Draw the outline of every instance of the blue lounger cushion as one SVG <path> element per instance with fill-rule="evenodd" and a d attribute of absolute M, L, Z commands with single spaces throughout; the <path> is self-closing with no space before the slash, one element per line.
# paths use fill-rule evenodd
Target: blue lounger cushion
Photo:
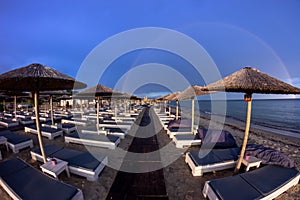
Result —
<path fill-rule="evenodd" d="M 0 163 L 0 177 L 4 176 L 9 175 L 26 167 L 27 167 L 27 164 L 23 162 L 19 162 L 21 161 L 18 159 L 12 159 L 8 162 L 4 161 L 5 162 Z"/>
<path fill-rule="evenodd" d="M 73 124 L 62 124 L 62 128 L 67 128 L 67 129 L 75 127 L 75 125 Z"/>
<path fill-rule="evenodd" d="M 0 163 L 0 167 L 1 171 L 6 171 L 4 175 L 1 172 L 1 178 L 10 189 L 14 191 L 19 197 L 23 199 L 38 200 L 42 199 L 45 200 L 54 200 L 52 199 L 61 200 L 65 200 L 70 199 L 76 195 L 78 191 L 75 187 L 66 184 L 49 177 L 18 158 L 14 158 Z"/>
<path fill-rule="evenodd" d="M 61 130 L 58 130 L 58 129 L 45 126 L 41 126 L 41 131 L 44 132 L 51 133 L 55 133 Z M 32 129 L 37 130 L 37 129 L 36 125 L 30 125 L 32 126 L 27 126 L 27 127 Z"/>
<path fill-rule="evenodd" d="M 266 196 L 273 192 L 281 186 L 287 183 L 299 173 L 295 168 L 286 168 L 281 166 L 275 165 L 269 165 L 257 170 L 246 173 L 239 175 L 263 195 Z"/>
<path fill-rule="evenodd" d="M 236 161 L 238 158 L 239 153 L 240 155 L 240 148 L 236 147 L 238 148 L 220 149 L 214 149 L 209 151 L 203 150 L 198 151 L 194 152 L 190 152 L 190 154 L 196 166 L 200 166 L 218 163 L 234 160 L 232 161 Z"/>
<path fill-rule="evenodd" d="M 78 168 L 83 168 L 87 170 L 94 171 L 99 165 L 100 163 L 101 162 L 88 152 L 85 152 L 57 146 L 48 144 L 44 146 L 44 150 L 46 155 L 46 157 L 50 157 L 52 158 L 54 157 L 65 161 L 68 162 L 68 165 L 71 166 Z M 41 155 L 41 153 L 40 148 L 38 148 L 33 150 L 33 152 L 38 154 Z"/>
<path fill-rule="evenodd" d="M 215 193 L 218 197 L 219 199 L 226 200 L 251 200 L 258 199 L 262 197 L 263 197 L 257 190 L 253 188 L 243 179 L 239 176 L 229 176 L 231 177 L 222 178 L 210 181 L 209 184 L 212 188 Z"/>
<path fill-rule="evenodd" d="M 91 171 L 93 171 L 98 167 L 100 163 L 94 156 L 87 152 L 83 152 L 71 149 L 64 148 L 59 151 L 55 152 L 52 156 L 68 162 L 69 167 L 70 166 L 87 169 Z"/>
<path fill-rule="evenodd" d="M 186 134 L 180 134 L 180 133 L 174 136 L 177 140 L 199 140 L 202 139 L 198 136 L 200 135 Z"/>
<path fill-rule="evenodd" d="M 250 172 L 248 172 L 234 176 L 227 177 L 213 180 L 208 183 L 212 189 L 219 199 L 227 200 L 237 200 L 241 199 L 246 200 L 260 199 L 271 195 L 287 184 L 294 179 L 300 176 L 299 172 L 294 168 L 287 168 L 275 165 L 269 165 Z"/>
<path fill-rule="evenodd" d="M 15 145 L 16 144 L 17 144 L 31 140 L 31 138 L 25 136 L 19 135 L 15 133 L 10 131 L 11 130 L 0 131 L 0 136 L 5 136 L 3 137 L 7 138 L 7 142 L 8 142 Z"/>
<path fill-rule="evenodd" d="M 170 130 L 168 131 L 173 132 L 180 132 L 178 133 L 183 132 L 191 132 L 191 127 L 172 127 L 168 129 Z"/>
<path fill-rule="evenodd" d="M 63 147 L 59 147 L 54 145 L 46 144 L 48 145 L 44 145 L 44 150 L 46 157 L 52 157 L 52 154 L 63 149 Z M 41 155 L 41 151 L 40 148 L 37 148 L 33 150 L 31 151 L 37 154 Z"/>

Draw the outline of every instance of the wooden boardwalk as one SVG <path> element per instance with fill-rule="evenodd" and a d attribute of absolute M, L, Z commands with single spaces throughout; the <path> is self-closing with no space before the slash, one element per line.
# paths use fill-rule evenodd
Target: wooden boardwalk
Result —
<path fill-rule="evenodd" d="M 120 171 L 118 172 L 116 177 L 107 197 L 107 199 L 148 199 L 160 199 L 164 200 L 168 199 L 166 188 L 164 180 L 163 168 L 161 167 L 157 170 L 143 173 L 131 173 Z M 136 137 L 134 138 L 128 151 L 138 153 L 142 156 L 138 157 L 135 161 L 138 163 L 143 163 L 143 169 L 148 166 L 151 170 L 151 166 L 161 166 L 161 161 L 159 152 L 155 153 L 155 156 L 151 156 L 150 160 L 146 155 L 144 158 L 142 153 L 146 153 L 153 152 L 159 149 L 159 145 L 157 139 L 154 126 L 158 127 L 158 124 L 153 124 L 159 120 L 153 119 L 157 117 L 150 108 L 146 108 L 139 127 L 136 133 Z M 133 156 L 125 156 L 122 166 L 129 166 Z"/>

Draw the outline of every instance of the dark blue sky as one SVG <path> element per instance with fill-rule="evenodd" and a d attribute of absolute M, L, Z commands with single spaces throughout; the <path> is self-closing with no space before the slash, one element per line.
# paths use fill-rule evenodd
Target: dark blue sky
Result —
<path fill-rule="evenodd" d="M 1 0 L 0 12 L 0 73 L 36 62 L 47 65 L 71 76 L 77 77 L 77 73 L 84 59 L 97 45 L 114 35 L 130 29 L 146 27 L 158 27 L 170 29 L 183 33 L 198 42 L 205 49 L 217 66 L 222 76 L 226 76 L 246 66 L 251 66 L 280 79 L 300 87 L 300 64 L 299 60 L 300 50 L 300 1 L 294 0 L 281 1 L 277 0 L 263 1 L 258 0 L 250 1 L 227 1 L 175 0 L 171 1 L 163 0 L 143 1 L 139 0 L 125 1 L 106 1 L 102 0 L 88 1 L 71 0 L 63 1 L 33 1 Z M 122 75 L 137 66 L 146 63 L 161 63 L 175 69 L 188 79 L 189 83 L 201 85 L 205 84 L 192 67 L 176 55 L 161 51 L 149 50 L 144 51 L 140 50 L 121 56 L 108 67 L 103 77 L 99 78 L 101 83 L 113 88 Z M 139 93 L 143 94 L 141 87 L 146 92 L 158 92 L 169 86 L 157 87 L 156 83 L 152 84 L 139 85 Z M 166 79 L 173 77 L 165 75 Z"/>

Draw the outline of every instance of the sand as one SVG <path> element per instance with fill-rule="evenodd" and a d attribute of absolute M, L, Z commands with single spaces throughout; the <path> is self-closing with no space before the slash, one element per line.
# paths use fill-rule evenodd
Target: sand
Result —
<path fill-rule="evenodd" d="M 205 181 L 213 179 L 232 175 L 234 169 L 225 170 L 214 173 L 207 173 L 200 177 L 193 177 L 190 169 L 185 162 L 185 155 L 183 155 L 171 164 L 164 168 L 164 178 L 169 199 L 204 199 L 202 191 Z M 59 174 L 59 180 L 79 188 L 83 191 L 85 199 L 106 199 L 106 197 L 118 171 L 109 167 L 105 167 L 105 168 L 100 175 L 98 180 L 94 182 L 88 181 L 85 178 L 72 174 L 70 178 L 67 177 L 66 173 Z M 300 139 L 298 139 L 271 133 L 265 130 L 251 129 L 249 139 L 249 143 L 254 143 L 259 144 L 276 149 L 288 156 L 296 163 L 298 170 L 300 170 L 300 155 L 299 151 L 300 143 Z M 20 157 L 30 164 L 39 169 L 40 163 L 32 160 L 30 156 L 30 149 L 25 149 L 17 154 L 10 152 L 6 152 L 4 145 L 0 147 L 4 160 L 14 157 Z M 244 129 L 241 125 L 237 125 L 227 122 L 224 128 L 232 133 L 239 145 L 241 145 Z M 53 144 L 79 150 L 86 151 L 85 147 L 81 145 L 71 144 L 64 143 L 63 137 L 59 137 L 54 140 L 43 139 L 45 144 Z M 300 199 L 300 184 L 290 189 L 275 199 L 293 200 L 296 199 Z M 157 135 L 161 147 L 171 142 L 164 130 L 161 130 Z M 126 138 L 122 140 L 119 146 L 120 147 L 126 150 L 130 145 L 132 140 L 132 136 L 126 136 Z M 25 135 L 33 139 L 35 147 L 38 147 L 37 136 L 32 134 L 26 133 L 22 130 L 18 130 L 17 133 L 21 135 Z M 0 198 L 4 200 L 11 199 L 5 191 L 0 187 Z M 209 122 L 207 119 L 201 118 L 200 124 L 206 128 Z M 198 147 L 193 147 L 185 150 L 197 150 Z M 214 127 L 220 127 L 220 123 L 214 123 Z"/>

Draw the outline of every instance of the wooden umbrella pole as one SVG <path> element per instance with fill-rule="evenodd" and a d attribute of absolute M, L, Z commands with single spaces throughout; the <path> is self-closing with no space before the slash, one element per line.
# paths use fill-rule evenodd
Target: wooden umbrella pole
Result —
<path fill-rule="evenodd" d="M 178 106 L 178 100 L 176 100 L 176 120 L 178 120 L 179 109 Z"/>
<path fill-rule="evenodd" d="M 42 154 L 44 164 L 45 163 L 47 162 L 44 150 L 42 138 L 40 126 L 39 113 L 39 105 L 38 101 L 39 97 L 38 91 L 35 91 L 34 95 L 35 107 L 36 123 L 37 131 L 38 135 L 38 139 L 41 152 Z"/>
<path fill-rule="evenodd" d="M 193 135 L 194 121 L 195 116 L 194 103 L 195 102 L 194 98 L 191 99 L 192 103 L 192 112 L 191 127 L 191 132 Z"/>
<path fill-rule="evenodd" d="M 97 107 L 96 105 L 97 112 L 96 110 L 97 115 L 96 119 L 97 133 L 100 134 L 99 131 L 99 100 L 100 102 L 99 97 L 98 95 L 97 98 L 96 103 Z"/>
<path fill-rule="evenodd" d="M 17 113 L 17 97 L 15 94 L 14 99 L 14 117 L 17 118 L 17 115 L 16 117 Z"/>
<path fill-rule="evenodd" d="M 114 112 L 115 116 L 115 121 L 117 121 L 117 100 L 115 100 L 114 103 L 115 105 L 114 110 L 115 114 Z"/>
<path fill-rule="evenodd" d="M 5 106 L 6 103 L 4 99 L 3 100 L 3 110 L 5 113 L 6 109 L 6 104 Z"/>
<path fill-rule="evenodd" d="M 234 173 L 237 174 L 241 166 L 242 161 L 244 157 L 245 152 L 248 138 L 250 127 L 251 114 L 252 100 L 251 94 L 246 94 L 245 96 L 245 100 L 248 104 L 247 111 L 247 115 L 245 131 L 244 138 L 241 150 L 239 159 L 236 167 Z"/>
<path fill-rule="evenodd" d="M 170 101 L 168 102 L 169 106 L 169 117 L 171 114 L 171 108 Z"/>
<path fill-rule="evenodd" d="M 81 98 L 80 103 L 80 110 L 81 118 L 83 118 L 83 102 L 82 104 L 83 100 Z"/>
<path fill-rule="evenodd" d="M 165 111 L 163 112 L 167 113 L 167 108 L 166 101 L 164 101 L 164 105 Z"/>
<path fill-rule="evenodd" d="M 50 109 L 51 119 L 52 125 L 54 125 L 54 121 L 53 108 L 53 97 L 51 94 L 49 98 L 50 98 Z"/>

